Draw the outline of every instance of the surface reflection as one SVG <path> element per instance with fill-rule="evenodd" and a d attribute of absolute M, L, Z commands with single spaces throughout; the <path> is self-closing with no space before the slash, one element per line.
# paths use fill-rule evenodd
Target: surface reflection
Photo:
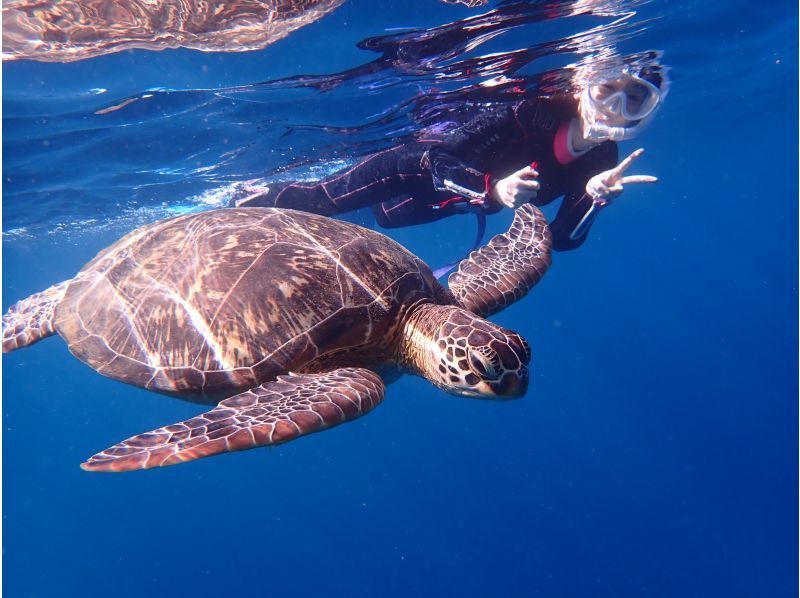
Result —
<path fill-rule="evenodd" d="M 261 49 L 305 25 L 317 20 L 342 4 L 344 0 L 240 0 L 221 2 L 202 0 L 130 0 L 120 1 L 94 0 L 39 2 L 35 0 L 12 0 L 3 3 L 3 60 L 30 59 L 49 62 L 69 62 L 134 48 L 157 50 L 180 47 L 205 51 L 244 51 Z"/>

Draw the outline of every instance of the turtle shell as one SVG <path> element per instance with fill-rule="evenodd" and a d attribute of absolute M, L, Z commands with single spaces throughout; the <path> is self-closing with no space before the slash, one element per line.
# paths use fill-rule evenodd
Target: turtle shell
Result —
<path fill-rule="evenodd" d="M 265 208 L 245 208 L 207 211 L 158 222 L 132 232 L 102 252 L 71 281 L 55 313 L 55 326 L 73 354 L 102 374 L 127 383 L 169 393 L 210 395 L 229 394 L 259 385 L 283 373 L 322 371 L 340 366 L 391 367 L 399 331 L 409 308 L 421 301 L 449 303 L 453 298 L 436 280 L 424 262 L 384 235 L 352 224 L 302 212 Z"/>

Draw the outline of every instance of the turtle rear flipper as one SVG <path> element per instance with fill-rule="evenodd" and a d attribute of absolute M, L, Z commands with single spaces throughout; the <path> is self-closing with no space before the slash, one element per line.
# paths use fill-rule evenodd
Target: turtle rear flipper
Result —
<path fill-rule="evenodd" d="M 299 436 L 323 430 L 356 418 L 372 410 L 384 397 L 385 385 L 378 374 L 362 368 L 344 368 L 321 374 L 304 374 L 284 376 L 223 401 L 212 410 L 192 419 L 135 436 L 91 457 L 80 466 L 87 471 L 126 471 L 170 465 L 222 453 L 284 443 Z"/>
<path fill-rule="evenodd" d="M 2 330 L 3 336 L 2 349 L 4 353 L 32 344 L 55 333 L 54 322 L 54 314 L 55 308 L 63 298 L 70 281 L 65 281 L 33 295 L 14 304 L 2 318 Z"/>
<path fill-rule="evenodd" d="M 449 276 L 448 286 L 461 306 L 476 314 L 486 317 L 499 311 L 523 297 L 539 282 L 551 263 L 551 236 L 544 214 L 532 204 L 525 204 L 517 209 L 511 226 L 506 233 L 493 237 L 488 243 L 462 260 L 457 271 Z"/>

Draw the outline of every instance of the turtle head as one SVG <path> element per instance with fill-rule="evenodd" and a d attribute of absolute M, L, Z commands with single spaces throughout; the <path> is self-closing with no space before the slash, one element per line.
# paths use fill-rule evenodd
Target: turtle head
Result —
<path fill-rule="evenodd" d="M 415 368 L 431 382 L 449 393 L 465 396 L 488 399 L 505 399 L 521 397 L 526 393 L 529 379 L 528 366 L 531 356 L 530 346 L 524 338 L 514 332 L 496 325 L 461 308 L 449 306 L 428 306 L 432 315 L 427 332 L 415 327 L 417 331 Z"/>

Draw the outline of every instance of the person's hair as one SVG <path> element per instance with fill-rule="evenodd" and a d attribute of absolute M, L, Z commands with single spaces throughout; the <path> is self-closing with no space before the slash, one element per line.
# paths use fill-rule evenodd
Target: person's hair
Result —
<path fill-rule="evenodd" d="M 579 116 L 578 103 L 574 95 L 563 93 L 558 93 L 548 96 L 544 96 L 550 103 L 556 117 L 562 120 L 567 120 Z"/>
<path fill-rule="evenodd" d="M 644 66 L 639 73 L 639 77 L 651 83 L 660 89 L 662 88 L 663 78 L 661 74 L 661 68 L 658 66 Z"/>

